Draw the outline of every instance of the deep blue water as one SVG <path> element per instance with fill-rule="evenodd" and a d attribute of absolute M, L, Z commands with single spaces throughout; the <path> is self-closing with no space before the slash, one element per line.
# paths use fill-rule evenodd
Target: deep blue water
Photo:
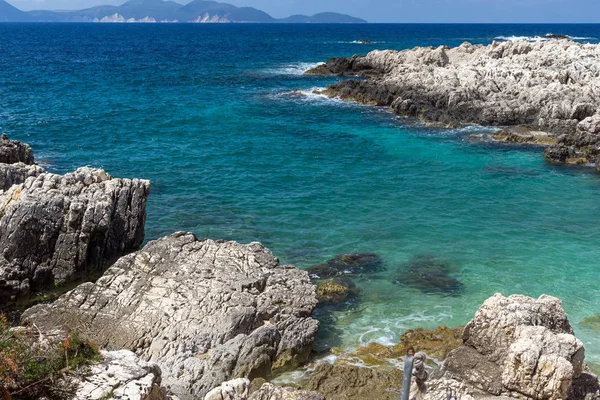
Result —
<path fill-rule="evenodd" d="M 145 237 L 151 240 L 178 230 L 189 230 L 201 237 L 263 242 L 283 261 L 304 268 L 345 252 L 376 252 L 387 262 L 384 274 L 356 279 L 362 298 L 352 306 L 332 314 L 323 323 L 339 337 L 324 337 L 322 345 L 337 344 L 350 347 L 373 340 L 392 343 L 407 328 L 465 324 L 484 299 L 497 292 L 538 296 L 544 292 L 561 298 L 579 337 L 585 340 L 589 360 L 600 361 L 600 339 L 579 322 L 600 312 L 600 292 L 598 288 L 600 177 L 590 169 L 549 166 L 538 149 L 512 147 L 470 140 L 467 134 L 483 130 L 475 127 L 458 130 L 427 129 L 395 117 L 385 110 L 329 100 L 311 94 L 311 89 L 335 82 L 336 78 L 303 77 L 303 70 L 330 57 L 363 54 L 373 49 L 403 49 L 423 45 L 458 45 L 465 41 L 488 44 L 497 37 L 567 34 L 586 42 L 599 43 L 600 25 L 286 25 L 0 24 L 0 131 L 31 144 L 39 161 L 52 172 L 64 173 L 84 165 L 104 168 L 114 176 L 148 178 L 152 183 Z M 403 263 L 425 253 L 456 266 L 454 276 L 465 285 L 461 296 L 430 295 L 394 282 Z M 372 45 L 353 44 L 361 38 L 372 40 Z"/>

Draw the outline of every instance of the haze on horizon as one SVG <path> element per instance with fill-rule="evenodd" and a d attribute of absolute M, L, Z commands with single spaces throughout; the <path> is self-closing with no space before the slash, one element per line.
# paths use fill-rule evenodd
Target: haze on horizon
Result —
<path fill-rule="evenodd" d="M 376 23 L 394 22 L 401 23 L 435 22 L 464 23 L 600 23 L 600 0 L 594 0 L 275 0 L 220 0 L 238 6 L 251 6 L 264 11 L 276 18 L 282 18 L 295 14 L 311 15 L 319 12 L 330 11 L 347 14 Z M 98 5 L 120 5 L 127 0 L 6 0 L 19 9 L 26 11 L 37 9 L 64 10 L 73 10 L 86 8 Z M 186 5 L 190 0 L 173 0 Z"/>

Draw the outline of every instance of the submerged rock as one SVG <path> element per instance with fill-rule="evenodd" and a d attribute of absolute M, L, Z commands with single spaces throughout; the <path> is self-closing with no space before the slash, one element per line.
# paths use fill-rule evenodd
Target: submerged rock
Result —
<path fill-rule="evenodd" d="M 44 173 L 36 177 L 27 179 L 24 183 L 12 186 L 0 196 L 0 246 L 2 250 L 0 257 L 0 297 L 5 299 L 25 294 L 32 290 L 42 290 L 100 272 L 122 255 L 138 247 L 144 239 L 145 208 L 150 186 L 148 180 L 114 179 L 104 171 L 85 167 L 63 176 L 49 173 Z"/>
<path fill-rule="evenodd" d="M 600 315 L 596 315 L 596 316 L 587 317 L 580 322 L 580 325 L 585 328 L 593 330 L 599 333 L 600 333 Z"/>
<path fill-rule="evenodd" d="M 342 276 L 350 274 L 360 274 L 380 271 L 383 267 L 383 260 L 377 255 L 373 253 L 351 253 L 337 256 L 323 264 L 318 265 L 307 268 L 306 270 L 313 279 L 328 279 Z"/>
<path fill-rule="evenodd" d="M 337 304 L 342 303 L 352 296 L 357 295 L 359 291 L 351 280 L 345 277 L 341 277 L 330 280 L 319 282 L 317 286 L 317 298 L 320 304 Z"/>
<path fill-rule="evenodd" d="M 549 40 L 535 43 L 524 41 L 493 43 L 487 46 L 464 43 L 458 47 L 419 47 L 403 51 L 375 50 L 362 57 L 354 56 L 345 60 L 333 59 L 313 73 L 329 73 L 345 76 L 371 70 L 379 72 L 367 79 L 342 81 L 328 87 L 329 95 L 363 103 L 390 107 L 398 114 L 451 125 L 473 123 L 488 126 L 529 126 L 536 131 L 546 131 L 559 142 L 547 149 L 545 154 L 549 161 L 576 164 L 596 163 L 600 155 L 597 123 L 600 119 L 597 92 L 600 87 L 600 65 L 597 61 L 600 53 L 600 45 L 582 44 L 567 40 Z M 521 134 L 509 138 L 519 143 L 523 138 Z M 542 144 L 551 144 L 549 136 Z"/>
<path fill-rule="evenodd" d="M 457 268 L 451 264 L 440 260 L 433 256 L 427 255 L 420 255 L 400 266 L 394 280 L 395 283 L 411 287 L 418 289 L 427 294 L 440 294 L 452 296 L 458 296 L 464 291 L 464 284 L 451 275 Z"/>
<path fill-rule="evenodd" d="M 269 376 L 273 371 L 295 367 L 306 361 L 311 351 L 319 323 L 310 316 L 317 303 L 315 288 L 306 272 L 293 267 L 280 265 L 276 257 L 259 243 L 243 245 L 234 242 L 199 240 L 192 234 L 180 232 L 147 244 L 142 250 L 122 257 L 95 283 L 85 283 L 64 295 L 51 305 L 38 305 L 25 312 L 24 318 L 42 328 L 58 326 L 77 326 L 81 334 L 104 346 L 129 349 L 147 361 L 156 362 L 163 371 L 163 384 L 182 399 L 202 397 L 211 389 L 232 378 Z"/>
<path fill-rule="evenodd" d="M 492 137 L 495 141 L 519 144 L 527 144 L 543 146 L 550 146 L 558 144 L 556 138 L 547 133 L 530 129 L 526 127 L 519 126 L 512 128 L 508 128 L 492 134 Z"/>
<path fill-rule="evenodd" d="M 399 343 L 395 345 L 387 346 L 374 342 L 360 347 L 349 353 L 340 352 L 336 355 L 343 359 L 354 360 L 359 360 L 367 366 L 371 367 L 396 365 L 402 359 L 403 359 L 411 348 L 416 352 L 424 352 L 431 358 L 433 363 L 443 361 L 450 352 L 462 345 L 462 327 L 451 329 L 445 326 L 441 326 L 433 330 L 421 329 L 409 330 L 400 336 Z"/>

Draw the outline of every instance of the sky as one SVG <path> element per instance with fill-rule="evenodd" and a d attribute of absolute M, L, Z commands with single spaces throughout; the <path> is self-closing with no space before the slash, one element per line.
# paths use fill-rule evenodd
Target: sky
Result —
<path fill-rule="evenodd" d="M 527 22 L 534 23 L 600 23 L 600 0 L 219 0 L 239 6 L 250 6 L 263 10 L 277 18 L 282 18 L 294 14 L 304 14 L 311 15 L 319 12 L 330 11 L 343 13 L 365 19 L 370 22 L 436 22 L 511 23 Z M 6 0 L 21 10 L 44 9 L 79 9 L 104 4 L 119 5 L 126 0 Z M 190 0 L 174 0 L 185 5 Z"/>

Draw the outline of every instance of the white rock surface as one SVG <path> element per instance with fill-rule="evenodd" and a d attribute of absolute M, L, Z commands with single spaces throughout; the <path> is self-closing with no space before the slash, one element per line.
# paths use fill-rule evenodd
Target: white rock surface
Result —
<path fill-rule="evenodd" d="M 193 234 L 180 232 L 149 243 L 142 250 L 120 258 L 95 284 L 85 282 L 50 305 L 35 306 L 24 313 L 24 317 L 46 330 L 62 325 L 70 327 L 99 345 L 132 350 L 143 359 L 159 364 L 163 372 L 163 383 L 171 392 L 183 398 L 202 398 L 209 390 L 232 378 L 268 376 L 273 370 L 297 366 L 307 360 L 319 325 L 310 315 L 317 303 L 315 286 L 311 283 L 307 272 L 288 266 L 280 265 L 276 257 L 258 242 L 244 245 L 233 242 L 206 240 L 198 240 Z"/>
<path fill-rule="evenodd" d="M 104 359 L 102 363 L 92 366 L 87 377 L 80 382 L 75 398 L 79 400 L 97 400 L 106 398 L 128 400 L 162 400 L 167 399 L 166 390 L 160 386 L 161 382 L 161 371 L 156 364 L 147 363 L 141 360 L 131 351 L 121 350 L 119 351 L 102 351 L 101 353 Z"/>

